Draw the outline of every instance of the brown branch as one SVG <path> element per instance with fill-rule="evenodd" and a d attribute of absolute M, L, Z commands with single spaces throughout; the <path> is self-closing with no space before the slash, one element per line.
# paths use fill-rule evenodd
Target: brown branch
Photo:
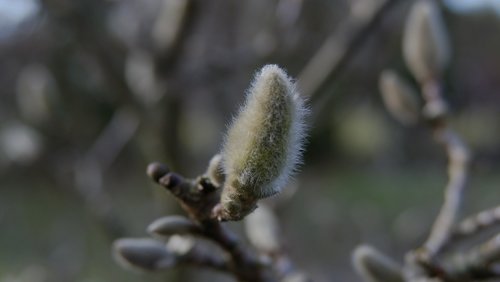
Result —
<path fill-rule="evenodd" d="M 423 94 L 426 104 L 424 108 L 424 113 L 429 121 L 432 128 L 435 140 L 444 147 L 448 157 L 448 182 L 445 189 L 444 201 L 440 211 L 434 223 L 429 236 L 427 240 L 424 244 L 425 254 L 430 259 L 438 255 L 449 240 L 459 215 L 462 204 L 463 193 L 467 179 L 469 156 L 469 152 L 466 146 L 461 139 L 449 126 L 446 120 L 447 110 L 447 106 L 442 97 L 440 85 L 436 80 L 430 80 L 423 87 Z"/>
<path fill-rule="evenodd" d="M 167 167 L 158 163 L 153 163 L 148 166 L 147 172 L 150 177 L 173 194 L 191 219 L 198 223 L 201 228 L 202 235 L 218 244 L 230 257 L 229 270 L 241 281 L 276 281 L 269 265 L 261 261 L 240 242 L 237 237 L 222 225 L 213 215 L 212 211 L 218 202 L 220 197 L 218 187 L 214 186 L 207 177 L 199 177 L 194 180 L 188 180 L 177 174 L 169 171 Z"/>

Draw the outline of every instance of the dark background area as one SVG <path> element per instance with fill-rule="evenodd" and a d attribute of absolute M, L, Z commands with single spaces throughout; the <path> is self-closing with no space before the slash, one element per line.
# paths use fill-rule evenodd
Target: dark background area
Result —
<path fill-rule="evenodd" d="M 204 281 L 226 279 L 208 271 L 196 269 L 177 269 L 161 274 L 140 274 L 123 270 L 112 259 L 110 249 L 111 240 L 121 236 L 144 237 L 147 224 L 162 215 L 181 213 L 175 201 L 146 177 L 145 168 L 149 162 L 160 161 L 189 177 L 203 172 L 211 156 L 218 151 L 226 127 L 235 113 L 255 72 L 266 63 L 275 63 L 285 68 L 301 88 L 300 75 L 326 39 L 333 35 L 351 32 L 350 26 L 367 19 L 380 0 L 358 0 L 203 1 L 197 0 L 55 0 L 25 1 L 2 0 L 0 10 L 0 77 L 0 282 L 85 281 Z M 288 191 L 274 201 L 291 258 L 316 281 L 358 281 L 350 265 L 350 253 L 357 244 L 367 242 L 401 260 L 405 252 L 423 241 L 439 208 L 446 179 L 446 155 L 433 141 L 426 125 L 403 127 L 388 115 L 379 96 L 378 77 L 383 69 L 394 68 L 417 85 L 406 68 L 401 55 L 401 41 L 404 23 L 412 1 L 402 0 L 385 14 L 381 23 L 339 75 L 329 79 L 326 87 L 312 94 L 329 99 L 315 99 L 309 121 L 310 134 L 303 167 Z M 452 63 L 446 75 L 445 92 L 452 109 L 451 123 L 469 145 L 474 154 L 466 200 L 466 214 L 499 204 L 500 127 L 500 13 L 493 9 L 471 10 L 455 9 L 451 0 L 442 5 L 453 48 Z M 29 14 L 19 24 L 8 20 L 21 10 Z M 240 222 L 231 227 L 241 230 Z"/>

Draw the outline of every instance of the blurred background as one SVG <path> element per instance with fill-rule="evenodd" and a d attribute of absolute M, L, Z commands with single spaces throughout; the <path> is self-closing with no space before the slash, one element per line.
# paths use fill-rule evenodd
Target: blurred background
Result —
<path fill-rule="evenodd" d="M 163 274 L 144 274 L 125 271 L 114 262 L 110 253 L 110 244 L 116 237 L 145 237 L 145 226 L 162 215 L 182 213 L 175 201 L 159 187 L 152 184 L 144 173 L 147 162 L 160 161 L 186 176 L 195 176 L 203 172 L 211 156 L 219 150 L 224 130 L 235 113 L 256 70 L 268 63 L 277 63 L 298 79 L 298 87 L 311 97 L 310 137 L 305 156 L 305 164 L 286 194 L 273 200 L 291 256 L 298 265 L 316 281 L 359 281 L 350 266 L 350 252 L 358 243 L 370 243 L 401 261 L 405 252 L 422 242 L 439 208 L 446 179 L 446 155 L 434 142 L 426 125 L 403 127 L 389 116 L 382 103 L 378 88 L 378 76 L 383 69 L 394 68 L 417 85 L 406 68 L 401 55 L 401 39 L 404 25 L 412 0 L 393 1 L 333 76 L 328 74 L 334 64 L 326 58 L 317 69 L 318 58 L 335 57 L 362 27 L 370 23 L 383 0 L 264 0 L 242 1 L 218 0 L 0 0 L 0 282 L 80 281 L 85 282 L 129 281 L 233 281 L 207 270 L 178 268 Z M 466 201 L 466 214 L 499 204 L 500 121 L 500 0 L 447 0 L 441 2 L 453 49 L 452 65 L 446 75 L 446 96 L 452 107 L 452 123 L 474 151 L 470 183 Z M 240 231 L 242 224 L 236 223 L 231 226 Z"/>

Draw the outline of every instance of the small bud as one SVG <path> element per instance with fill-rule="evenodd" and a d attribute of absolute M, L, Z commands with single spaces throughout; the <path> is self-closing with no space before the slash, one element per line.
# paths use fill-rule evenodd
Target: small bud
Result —
<path fill-rule="evenodd" d="M 0 132 L 0 154 L 4 154 L 10 162 L 20 165 L 28 165 L 39 159 L 43 151 L 43 142 L 42 137 L 36 130 L 31 127 L 15 121 L 16 122 L 10 122 L 4 125 Z"/>
<path fill-rule="evenodd" d="M 175 264 L 176 259 L 174 254 L 168 251 L 164 244 L 158 241 L 151 239 L 130 239 L 122 239 L 116 240 L 113 244 L 113 251 L 115 259 L 124 267 L 129 267 L 141 270 L 152 271 L 169 268 Z"/>
<path fill-rule="evenodd" d="M 245 218 L 245 230 L 248 238 L 254 247 L 261 251 L 270 253 L 274 252 L 278 252 L 281 248 L 280 232 L 279 227 L 278 220 L 271 209 L 264 205 L 259 205 L 259 208 Z"/>
<path fill-rule="evenodd" d="M 295 272 L 293 273 L 288 275 L 283 278 L 283 282 L 309 282 L 313 281 L 305 274 L 300 272 Z"/>
<path fill-rule="evenodd" d="M 255 209 L 257 200 L 277 194 L 286 185 L 301 159 L 301 153 L 304 137 L 304 116 L 306 112 L 303 101 L 291 80 L 284 71 L 275 65 L 267 65 L 256 75 L 252 86 L 248 92 L 246 102 L 233 122 L 226 136 L 223 151 L 223 163 L 226 179 L 221 197 L 221 213 L 219 217 L 226 220 L 239 220 Z"/>
<path fill-rule="evenodd" d="M 439 10 L 434 1 L 424 0 L 420 0 L 415 3 L 412 8 L 405 28 L 403 42 L 403 54 L 406 62 L 415 77 L 421 82 L 430 79 L 440 77 L 444 68 L 446 68 L 450 59 L 450 49 L 448 35 Z"/>
<path fill-rule="evenodd" d="M 159 179 L 166 175 L 168 172 L 169 174 L 169 169 L 163 164 L 157 162 L 153 162 L 155 163 L 152 163 L 147 166 L 147 170 L 146 172 L 148 176 L 156 182 L 159 182 Z"/>
<path fill-rule="evenodd" d="M 363 245 L 357 247 L 354 252 L 352 258 L 354 266 L 359 275 L 367 282 L 404 282 L 402 275 L 400 266 L 399 266 L 389 258 L 370 246 Z"/>
<path fill-rule="evenodd" d="M 57 98 L 57 87 L 53 75 L 46 66 L 37 64 L 33 65 L 29 65 L 22 70 L 17 79 L 17 89 L 16 93 L 17 103 L 21 116 L 31 123 L 38 125 L 48 122 L 53 115 Z"/>
<path fill-rule="evenodd" d="M 152 235 L 157 235 L 163 237 L 168 237 L 177 234 L 189 234 L 198 233 L 201 231 L 197 225 L 187 218 L 182 216 L 167 216 L 156 220 L 150 224 L 147 228 L 148 233 Z"/>
<path fill-rule="evenodd" d="M 223 168 L 222 157 L 220 154 L 215 154 L 212 158 L 209 163 L 206 174 L 214 186 L 219 187 L 224 183 L 225 177 Z"/>
<path fill-rule="evenodd" d="M 395 119 L 406 125 L 414 124 L 417 120 L 419 115 L 419 103 L 417 99 L 417 95 L 413 89 L 394 71 L 390 70 L 386 70 L 380 75 L 379 86 L 385 106 Z"/>
<path fill-rule="evenodd" d="M 173 235 L 168 241 L 166 247 L 167 249 L 173 253 L 177 254 L 179 256 L 183 256 L 187 254 L 189 252 L 195 247 L 196 241 L 191 237 L 187 236 Z"/>

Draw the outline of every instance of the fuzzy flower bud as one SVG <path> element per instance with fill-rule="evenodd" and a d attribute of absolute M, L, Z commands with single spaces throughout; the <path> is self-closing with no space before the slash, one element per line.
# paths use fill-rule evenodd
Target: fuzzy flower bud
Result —
<path fill-rule="evenodd" d="M 420 82 L 440 76 L 444 68 L 448 65 L 450 58 L 450 47 L 447 32 L 439 10 L 434 1 L 422 0 L 416 2 L 412 8 L 405 28 L 403 42 L 403 53 L 406 63 L 413 74 Z"/>
<path fill-rule="evenodd" d="M 417 120 L 419 115 L 419 103 L 417 99 L 417 95 L 415 92 L 399 74 L 391 70 L 384 70 L 380 76 L 379 85 L 380 91 L 382 95 L 383 101 L 387 109 L 393 116 L 396 119 L 404 125 L 414 124 Z"/>
<path fill-rule="evenodd" d="M 221 196 L 221 202 L 218 218 L 225 220 L 239 220 L 254 210 L 258 200 L 276 194 L 286 185 L 300 160 L 305 128 L 304 123 L 304 116 L 306 112 L 303 100 L 295 89 L 294 84 L 284 71 L 275 65 L 267 65 L 257 74 L 251 87 L 247 93 L 246 102 L 233 122 L 226 136 L 222 152 L 224 173 L 226 177 Z"/>

